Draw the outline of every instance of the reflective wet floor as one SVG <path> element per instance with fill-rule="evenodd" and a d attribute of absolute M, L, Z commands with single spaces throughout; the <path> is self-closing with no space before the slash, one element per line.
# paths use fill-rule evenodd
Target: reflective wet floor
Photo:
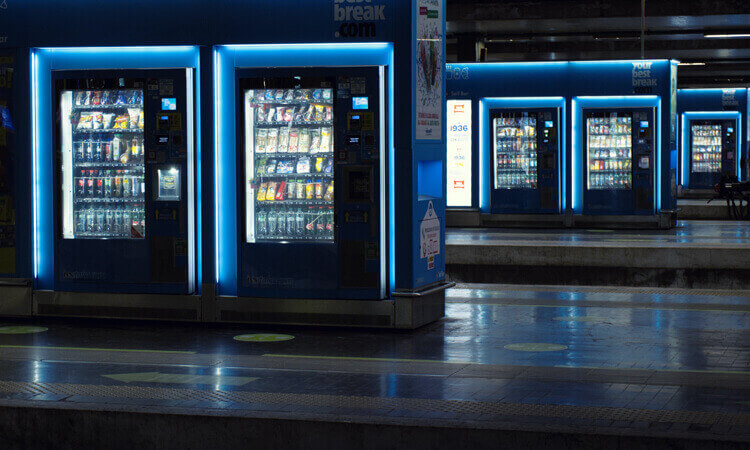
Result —
<path fill-rule="evenodd" d="M 150 406 L 243 412 L 266 411 L 345 417 L 415 418 L 483 426 L 504 423 L 631 429 L 645 428 L 668 432 L 690 432 L 750 440 L 750 291 L 695 291 L 668 289 L 585 288 L 482 285 L 461 285 L 448 291 L 447 318 L 414 331 L 252 326 L 244 325 L 221 326 L 81 320 L 6 321 L 0 324 L 0 398 L 3 402 L 26 401 L 60 405 L 113 405 Z"/>

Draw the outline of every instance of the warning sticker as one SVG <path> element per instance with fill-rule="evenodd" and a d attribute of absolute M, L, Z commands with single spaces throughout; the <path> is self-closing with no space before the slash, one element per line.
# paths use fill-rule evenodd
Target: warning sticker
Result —
<path fill-rule="evenodd" d="M 440 233 L 441 227 L 440 222 L 435 212 L 432 202 L 429 202 L 428 207 L 420 226 L 420 251 L 422 259 L 434 256 L 440 254 Z"/>

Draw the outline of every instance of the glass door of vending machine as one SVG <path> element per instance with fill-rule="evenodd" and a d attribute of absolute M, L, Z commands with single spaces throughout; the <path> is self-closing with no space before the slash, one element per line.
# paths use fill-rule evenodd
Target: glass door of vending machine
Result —
<path fill-rule="evenodd" d="M 723 176 L 730 179 L 737 176 L 736 138 L 735 134 L 736 122 L 731 120 L 689 120 L 690 134 L 690 165 L 691 163 L 689 186 L 695 189 L 711 189 Z"/>
<path fill-rule="evenodd" d="M 491 141 L 493 161 L 493 191 L 491 195 L 491 207 L 493 212 L 504 213 L 552 213 L 559 212 L 559 147 L 557 137 L 557 125 L 559 121 L 559 111 L 555 107 L 541 110 L 490 110 L 492 137 Z"/>
<path fill-rule="evenodd" d="M 584 110 L 585 123 L 584 180 L 584 213 L 605 214 L 645 214 L 653 212 L 653 184 L 654 160 L 652 124 L 654 115 L 652 109 L 635 109 L 633 110 Z"/>
<path fill-rule="evenodd" d="M 58 113 L 58 130 L 56 134 L 58 171 L 55 175 L 59 188 L 56 205 L 59 234 L 55 247 L 56 290 L 101 292 L 187 294 L 195 290 L 193 183 L 189 178 L 193 170 L 193 75 L 190 69 L 120 71 L 55 72 Z"/>
<path fill-rule="evenodd" d="M 381 298 L 385 295 L 385 182 L 385 137 L 383 68 L 320 69 L 248 69 L 239 73 L 239 87 L 242 152 L 238 152 L 238 167 L 244 167 L 244 180 L 239 195 L 243 221 L 239 262 L 241 277 L 238 293 L 240 297 Z"/>

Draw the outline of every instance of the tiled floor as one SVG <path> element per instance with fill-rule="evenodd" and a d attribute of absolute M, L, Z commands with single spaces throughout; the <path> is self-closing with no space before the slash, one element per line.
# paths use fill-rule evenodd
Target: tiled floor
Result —
<path fill-rule="evenodd" d="M 61 320 L 2 323 L 7 326 L 42 325 L 47 331 L 25 334 L 4 334 L 0 327 L 0 398 L 4 403 L 22 400 L 64 404 L 148 405 L 235 411 L 279 411 L 295 413 L 392 418 L 413 417 L 488 425 L 499 421 L 562 426 L 584 425 L 618 429 L 680 430 L 694 425 L 702 433 L 750 439 L 750 293 L 743 291 L 692 294 L 688 291 L 648 289 L 543 288 L 523 286 L 462 285 L 448 291 L 447 318 L 415 331 L 188 325 Z M 232 337 L 250 333 L 289 334 L 291 341 L 239 342 Z"/>

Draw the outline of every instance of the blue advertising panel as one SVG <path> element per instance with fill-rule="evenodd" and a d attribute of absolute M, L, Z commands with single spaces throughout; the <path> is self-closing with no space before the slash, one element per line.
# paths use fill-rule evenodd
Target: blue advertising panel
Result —
<path fill-rule="evenodd" d="M 561 179 L 562 191 L 561 212 L 571 211 L 575 214 L 585 214 L 583 202 L 584 178 L 583 153 L 584 121 L 580 115 L 587 103 L 593 102 L 593 107 L 601 109 L 653 108 L 656 115 L 652 121 L 655 140 L 653 146 L 655 154 L 649 168 L 652 172 L 649 192 L 651 196 L 649 214 L 657 214 L 661 210 L 672 210 L 677 203 L 670 185 L 672 166 L 671 133 L 660 131 L 670 125 L 671 109 L 667 106 L 674 86 L 673 62 L 664 60 L 644 61 L 545 62 L 533 63 L 491 63 L 447 64 L 447 98 L 473 100 L 476 112 L 472 119 L 478 132 L 473 134 L 473 179 L 480 181 L 474 184 L 473 203 L 486 213 L 504 211 L 491 208 L 488 126 L 486 119 L 489 98 L 517 99 L 522 104 L 527 99 L 525 108 L 534 109 L 534 103 L 545 97 L 564 98 L 560 134 L 562 138 Z M 608 214 L 643 214 L 645 210 L 631 203 L 613 207 Z M 620 178 L 612 183 L 627 184 Z"/>

